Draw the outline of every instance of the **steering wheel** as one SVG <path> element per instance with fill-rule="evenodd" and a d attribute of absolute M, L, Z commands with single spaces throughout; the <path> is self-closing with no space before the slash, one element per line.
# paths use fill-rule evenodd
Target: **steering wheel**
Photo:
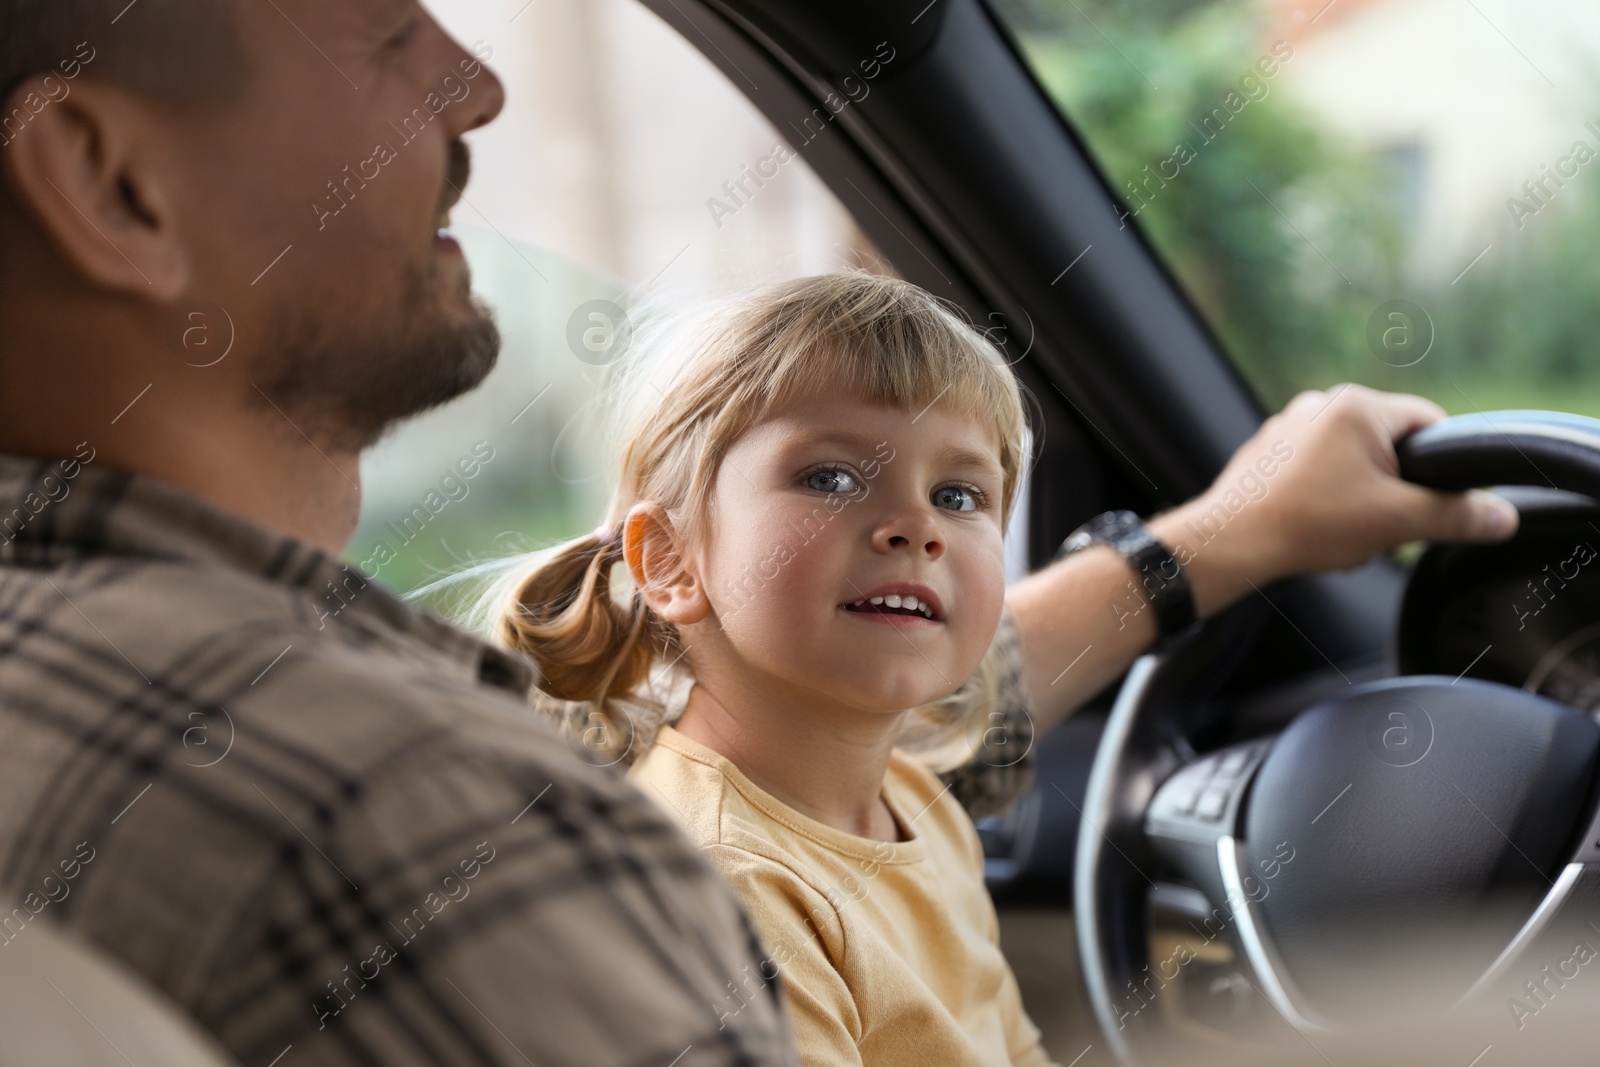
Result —
<path fill-rule="evenodd" d="M 1113 706 L 1087 787 L 1075 863 L 1075 923 L 1089 999 L 1108 1044 L 1125 1065 L 1153 1064 L 1174 1034 L 1170 1010 L 1197 946 L 1152 954 L 1148 926 L 1158 871 L 1175 875 L 1203 892 L 1211 914 L 1190 924 L 1195 942 L 1226 941 L 1258 997 L 1307 1040 L 1344 1033 L 1374 1017 L 1393 990 L 1394 960 L 1405 959 L 1406 1004 L 1435 1007 L 1467 1044 L 1492 1030 L 1520 1029 L 1507 995 L 1534 1006 L 1520 981 L 1543 976 L 1539 965 L 1571 958 L 1575 923 L 1592 944 L 1600 927 L 1582 925 L 1600 902 L 1600 849 L 1592 795 L 1600 753 L 1600 725 L 1566 705 L 1503 685 L 1463 677 L 1407 676 L 1355 684 L 1306 708 L 1279 734 L 1197 754 L 1186 740 L 1218 706 L 1207 698 L 1274 608 L 1256 596 L 1219 615 L 1188 642 L 1133 664 Z M 1443 419 L 1396 444 L 1402 478 L 1445 491 L 1492 485 L 1547 485 L 1600 498 L 1600 420 L 1546 412 L 1510 411 Z"/>

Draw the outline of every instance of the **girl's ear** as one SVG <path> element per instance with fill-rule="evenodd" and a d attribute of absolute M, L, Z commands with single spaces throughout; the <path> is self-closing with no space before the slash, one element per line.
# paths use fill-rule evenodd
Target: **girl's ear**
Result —
<path fill-rule="evenodd" d="M 649 607 L 662 618 L 675 624 L 691 624 L 704 618 L 710 612 L 710 604 L 694 567 L 682 554 L 677 533 L 664 509 L 652 502 L 642 502 L 632 507 L 624 519 L 622 529 L 623 553 L 633 580 Z"/>

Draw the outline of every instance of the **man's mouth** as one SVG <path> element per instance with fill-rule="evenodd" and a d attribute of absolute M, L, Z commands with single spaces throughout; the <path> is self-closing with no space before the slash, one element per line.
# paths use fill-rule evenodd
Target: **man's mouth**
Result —
<path fill-rule="evenodd" d="M 436 228 L 441 236 L 448 236 L 451 226 L 451 212 L 460 194 L 458 194 L 446 199 L 439 209 L 436 219 Z"/>
<path fill-rule="evenodd" d="M 458 140 L 451 142 L 449 166 L 444 189 L 441 194 L 436 222 L 436 228 L 442 236 L 448 236 L 451 223 L 450 212 L 462 197 L 463 190 L 470 179 L 471 167 L 470 149 L 464 142 Z"/>

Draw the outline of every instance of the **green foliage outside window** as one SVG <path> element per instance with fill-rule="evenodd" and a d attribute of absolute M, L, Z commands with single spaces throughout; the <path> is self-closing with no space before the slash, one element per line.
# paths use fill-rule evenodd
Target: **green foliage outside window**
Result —
<path fill-rule="evenodd" d="M 1600 203 L 1590 189 L 1600 170 L 1576 182 L 1457 281 L 1408 282 L 1411 175 L 1405 158 L 1350 144 L 1295 105 L 1283 88 L 1295 60 L 1257 67 L 1263 57 L 1276 58 L 1264 12 L 1247 4 L 1175 0 L 1011 0 L 997 4 L 1044 87 L 1085 140 L 1105 176 L 1268 408 L 1274 410 L 1301 388 L 1323 388 L 1343 380 L 1429 396 L 1451 412 L 1537 406 L 1600 416 L 1600 376 L 1592 367 L 1596 296 L 1600 294 Z M 1374 354 L 1368 326 L 1381 305 L 1404 299 L 1424 309 L 1436 335 L 1421 362 Z"/>

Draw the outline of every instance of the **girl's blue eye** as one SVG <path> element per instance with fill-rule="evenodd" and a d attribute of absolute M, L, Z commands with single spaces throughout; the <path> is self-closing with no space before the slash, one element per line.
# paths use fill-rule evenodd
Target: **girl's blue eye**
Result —
<path fill-rule="evenodd" d="M 808 487 L 826 493 L 843 493 L 850 495 L 859 492 L 860 486 L 854 476 L 842 468 L 830 467 L 816 470 L 806 475 L 804 482 Z M 818 479 L 826 479 L 826 484 L 817 484 Z"/>
<path fill-rule="evenodd" d="M 958 505 L 950 510 L 963 511 L 979 510 L 986 501 L 981 491 L 973 487 L 958 485 L 947 485 L 935 490 L 932 498 L 937 506 L 942 506 L 953 500 Z M 962 501 L 963 496 L 971 506 L 963 506 Z"/>

